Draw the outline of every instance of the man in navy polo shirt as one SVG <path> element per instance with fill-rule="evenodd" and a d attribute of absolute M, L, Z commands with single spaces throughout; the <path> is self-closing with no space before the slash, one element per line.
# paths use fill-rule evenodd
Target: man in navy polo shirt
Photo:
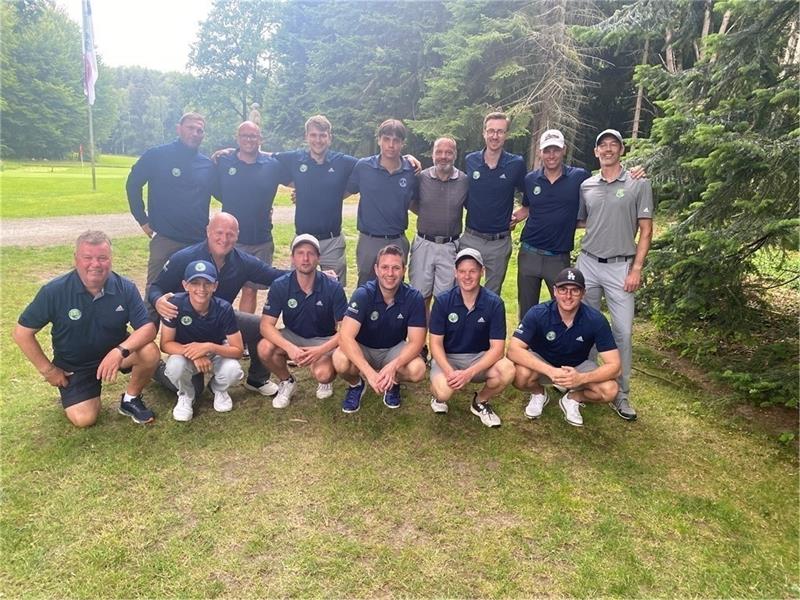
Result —
<path fill-rule="evenodd" d="M 235 217 L 227 213 L 217 213 L 210 220 L 207 229 L 207 240 L 184 249 L 172 255 L 151 287 L 148 300 L 163 319 L 174 319 L 177 314 L 176 308 L 169 300 L 173 294 L 183 291 L 182 278 L 188 264 L 197 260 L 205 260 L 215 265 L 218 272 L 218 287 L 215 293 L 217 297 L 232 303 L 247 280 L 269 286 L 274 280 L 287 272 L 267 265 L 255 257 L 235 248 L 238 237 L 238 223 Z M 269 380 L 269 373 L 254 352 L 251 358 L 245 387 L 266 396 L 271 396 L 278 392 L 277 385 Z M 257 348 L 260 337 L 260 316 L 236 311 L 237 322 L 245 342 L 251 348 Z"/>
<path fill-rule="evenodd" d="M 618 389 L 616 379 L 621 369 L 621 358 L 608 322 L 602 313 L 582 302 L 585 292 L 584 276 L 578 269 L 568 268 L 561 271 L 555 279 L 555 300 L 531 307 L 514 333 L 509 345 L 508 358 L 516 364 L 514 387 L 531 393 L 525 412 L 526 417 L 533 419 L 540 417 L 548 399 L 543 386 L 551 384 L 564 393 L 559 404 L 568 423 L 574 426 L 583 426 L 583 419 L 580 412 L 581 402 L 608 403 L 615 399 Z M 600 366 L 589 358 L 592 346 L 596 346 L 602 361 Z"/>
<path fill-rule="evenodd" d="M 339 348 L 334 352 L 333 359 L 335 370 L 349 385 L 341 407 L 344 413 L 358 412 L 368 382 L 377 394 L 382 395 L 384 404 L 393 409 L 400 407 L 400 382 L 420 382 L 425 375 L 425 364 L 419 355 L 425 340 L 426 324 L 424 303 L 420 293 L 403 282 L 405 271 L 405 255 L 402 249 L 394 244 L 379 249 L 374 268 L 377 279 L 367 282 L 353 293 L 340 329 Z"/>
<path fill-rule="evenodd" d="M 174 294 L 169 300 L 176 308 L 177 314 L 175 318 L 162 320 L 161 349 L 169 355 L 164 373 L 177 388 L 177 403 L 173 410 L 173 418 L 178 421 L 190 421 L 193 416 L 193 405 L 196 398 L 192 377 L 199 374 L 211 373 L 213 377 L 210 386 L 214 395 L 213 407 L 216 412 L 229 412 L 232 408 L 232 401 L 227 389 L 242 379 L 243 373 L 238 361 L 243 352 L 243 342 L 231 304 L 213 295 L 218 285 L 216 267 L 208 261 L 198 260 L 190 263 L 184 271 L 183 284 L 186 293 Z"/>
<path fill-rule="evenodd" d="M 291 358 L 299 367 L 308 367 L 318 383 L 316 395 L 320 400 L 332 396 L 332 383 L 336 375 L 331 356 L 338 345 L 338 326 L 347 307 L 347 299 L 340 283 L 319 272 L 320 249 L 319 242 L 309 234 L 297 235 L 291 244 L 292 258 L 295 270 L 277 279 L 271 286 L 263 312 L 261 330 L 263 338 L 258 348 L 260 358 L 279 379 L 279 390 L 272 402 L 274 408 L 284 408 L 289 405 L 296 383 L 287 366 L 287 360 Z M 276 328 L 277 318 L 283 315 L 284 329 Z"/>
<path fill-rule="evenodd" d="M 485 287 L 500 296 L 511 252 L 511 227 L 520 220 L 513 213 L 515 191 L 523 191 L 526 166 L 522 156 L 506 152 L 503 148 L 507 136 L 510 120 L 504 113 L 494 112 L 485 116 L 483 134 L 486 145 L 483 150 L 470 153 L 465 157 L 465 171 L 469 181 L 469 189 L 466 205 L 467 213 L 465 231 L 460 240 L 460 248 L 473 248 L 481 252 L 485 262 L 486 278 Z"/>
<path fill-rule="evenodd" d="M 413 166 L 401 153 L 407 134 L 405 125 L 397 119 L 388 119 L 380 125 L 377 135 L 380 154 L 360 159 L 354 168 L 347 185 L 347 193 L 360 193 L 357 221 L 357 227 L 360 233 L 357 248 L 358 286 L 375 277 L 374 265 L 377 252 L 387 244 L 398 245 L 404 253 L 404 257 L 408 257 L 409 245 L 404 233 L 408 225 L 408 209 L 416 191 L 417 183 Z"/>
<path fill-rule="evenodd" d="M 289 183 L 289 178 L 282 166 L 274 157 L 260 151 L 261 131 L 257 124 L 246 120 L 237 129 L 238 149 L 230 154 L 221 154 L 217 160 L 217 168 L 219 187 L 217 195 L 222 204 L 222 211 L 235 215 L 240 227 L 237 248 L 257 257 L 268 265 L 272 264 L 274 249 L 272 234 L 272 208 L 278 185 Z M 238 310 L 248 313 L 255 313 L 258 289 L 267 289 L 263 284 L 248 281 L 244 284 Z"/>
<path fill-rule="evenodd" d="M 458 284 L 450 290 L 437 296 L 430 317 L 430 348 L 433 359 L 431 366 L 431 408 L 436 413 L 448 413 L 448 401 L 454 392 L 463 389 L 469 382 L 484 383 L 483 387 L 473 395 L 470 409 L 487 427 L 499 427 L 501 422 L 489 403 L 489 399 L 500 394 L 514 378 L 514 365 L 504 357 L 506 330 L 505 305 L 499 296 L 480 285 L 483 269 L 483 258 L 477 250 L 467 248 L 459 251 L 455 261 L 455 277 Z"/>
<path fill-rule="evenodd" d="M 210 159 L 198 152 L 204 137 L 205 120 L 197 113 L 189 112 L 182 116 L 176 128 L 178 139 L 169 144 L 158 146 L 147 150 L 133 166 L 127 180 L 126 188 L 130 211 L 150 240 L 145 295 L 169 256 L 181 249 L 204 239 L 209 216 L 209 204 L 216 180 L 214 167 Z M 146 183 L 148 187 L 147 211 L 144 206 L 143 189 Z"/>
<path fill-rule="evenodd" d="M 153 342 L 157 329 L 148 317 L 147 310 L 135 285 L 112 271 L 112 251 L 110 239 L 101 231 L 87 231 L 77 238 L 74 256 L 74 270 L 51 281 L 41 288 L 34 299 L 22 313 L 13 333 L 14 340 L 28 359 L 51 386 L 58 387 L 67 418 L 77 427 L 87 427 L 95 424 L 101 408 L 101 381 L 113 382 L 119 372 L 131 372 L 130 382 L 120 400 L 119 413 L 130 417 L 137 423 L 151 423 L 155 417 L 142 401 L 142 391 L 154 373 L 160 357 L 159 349 Z M 48 360 L 35 335 L 48 323 L 52 323 L 53 360 Z M 129 334 L 127 327 L 129 322 L 135 330 Z"/>
<path fill-rule="evenodd" d="M 348 180 L 358 159 L 351 156 L 330 150 L 332 139 L 332 125 L 324 115 L 314 115 L 305 122 L 305 139 L 308 149 L 275 153 L 275 157 L 282 165 L 292 180 L 296 191 L 295 210 L 295 229 L 297 234 L 311 234 L 320 242 L 320 265 L 323 270 L 330 269 L 335 271 L 340 283 L 345 287 L 347 270 L 345 250 L 345 238 L 341 231 L 342 225 L 342 209 Z"/>

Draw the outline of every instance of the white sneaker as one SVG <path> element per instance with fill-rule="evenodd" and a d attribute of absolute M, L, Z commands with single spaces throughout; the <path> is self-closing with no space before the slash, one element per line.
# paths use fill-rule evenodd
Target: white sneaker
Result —
<path fill-rule="evenodd" d="M 255 391 L 264 396 L 272 396 L 276 394 L 279 390 L 279 386 L 270 380 L 269 380 L 260 386 L 256 386 L 245 381 L 244 387 L 250 390 Z"/>
<path fill-rule="evenodd" d="M 444 402 L 439 402 L 436 398 L 432 396 L 430 405 L 434 413 L 441 414 L 448 413 L 449 408 L 448 403 Z"/>
<path fill-rule="evenodd" d="M 283 380 L 278 385 L 278 391 L 272 401 L 273 408 L 280 409 L 288 407 L 296 385 L 296 382 L 289 380 Z"/>
<path fill-rule="evenodd" d="M 176 421 L 187 422 L 193 418 L 193 405 L 194 399 L 184 394 L 178 394 L 177 402 L 173 410 L 173 417 Z"/>
<path fill-rule="evenodd" d="M 320 400 L 330 398 L 333 394 L 333 383 L 319 383 L 317 387 L 316 393 L 316 397 Z"/>
<path fill-rule="evenodd" d="M 227 412 L 231 411 L 233 406 L 231 398 L 227 391 L 222 391 L 220 392 L 214 392 L 213 407 L 216 412 Z"/>
<path fill-rule="evenodd" d="M 549 399 L 545 392 L 540 394 L 532 393 L 531 392 L 529 402 L 524 411 L 525 416 L 529 419 L 535 419 L 540 417 L 544 408 L 548 403 Z"/>
<path fill-rule="evenodd" d="M 477 393 L 476 393 L 470 405 L 470 410 L 474 415 L 478 416 L 483 424 L 488 427 L 492 428 L 501 426 L 501 420 L 494 412 L 491 406 L 488 402 L 481 403 L 477 401 Z"/>
<path fill-rule="evenodd" d="M 578 427 L 583 427 L 583 420 L 580 411 L 581 404 L 577 401 L 571 398 L 567 392 L 559 401 L 559 405 L 563 412 L 566 420 L 569 424 Z"/>

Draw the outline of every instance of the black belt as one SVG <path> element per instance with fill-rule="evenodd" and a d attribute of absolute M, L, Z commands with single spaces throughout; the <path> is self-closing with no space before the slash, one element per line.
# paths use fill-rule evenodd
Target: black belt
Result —
<path fill-rule="evenodd" d="M 476 236 L 487 241 L 493 241 L 503 239 L 510 236 L 510 231 L 501 232 L 493 234 L 479 232 L 470 228 L 466 228 L 466 232 Z"/>
<path fill-rule="evenodd" d="M 385 239 L 396 239 L 401 237 L 401 234 L 395 234 L 383 235 L 373 234 L 366 232 L 360 232 L 363 234 L 367 236 L 372 238 Z"/>
<path fill-rule="evenodd" d="M 436 243 L 441 244 L 453 242 L 459 239 L 460 235 L 450 236 L 438 236 L 430 235 L 419 232 L 417 234 L 420 238 Z"/>
<path fill-rule="evenodd" d="M 598 262 L 603 264 L 610 263 L 627 262 L 635 258 L 635 255 L 622 255 L 603 258 L 597 256 L 592 254 L 585 250 L 581 250 L 582 253 Z"/>
<path fill-rule="evenodd" d="M 340 236 L 342 232 L 325 232 L 323 233 L 312 233 L 308 234 L 315 237 L 318 241 L 322 241 L 334 238 Z"/>

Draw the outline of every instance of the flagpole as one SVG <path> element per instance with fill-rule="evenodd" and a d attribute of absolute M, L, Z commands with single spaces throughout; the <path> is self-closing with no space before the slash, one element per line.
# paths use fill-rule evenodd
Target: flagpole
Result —
<path fill-rule="evenodd" d="M 82 35 L 84 79 L 84 89 L 87 99 L 89 126 L 89 143 L 92 179 L 92 190 L 96 192 L 95 149 L 92 107 L 95 100 L 95 85 L 98 75 L 91 7 L 90 0 L 82 0 Z"/>
<path fill-rule="evenodd" d="M 92 106 L 89 102 L 87 97 L 87 101 L 89 124 L 89 146 L 91 167 L 92 183 L 92 190 L 96 192 L 96 183 L 95 160 L 95 150 L 93 126 L 93 119 Z"/>

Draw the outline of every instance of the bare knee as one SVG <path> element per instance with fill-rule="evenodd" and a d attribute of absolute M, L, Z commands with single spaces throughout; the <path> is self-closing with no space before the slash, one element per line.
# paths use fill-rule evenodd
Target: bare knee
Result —
<path fill-rule="evenodd" d="M 405 377 L 409 382 L 418 382 L 422 381 L 425 375 L 426 367 L 421 358 L 415 357 L 404 367 Z"/>
<path fill-rule="evenodd" d="M 516 365 L 514 370 L 514 374 L 512 384 L 515 388 L 523 391 L 527 391 L 536 386 L 538 379 L 538 374 L 524 366 Z"/>
<path fill-rule="evenodd" d="M 487 375 L 494 387 L 500 386 L 505 387 L 514 380 L 516 372 L 514 364 L 508 358 L 502 358 L 489 369 Z"/>
<path fill-rule="evenodd" d="M 337 373 L 343 374 L 347 374 L 351 372 L 351 363 L 350 361 L 341 349 L 336 349 L 332 357 L 332 361 L 334 368 Z"/>
<path fill-rule="evenodd" d="M 311 370 L 312 374 L 316 380 L 321 383 L 329 383 L 334 380 L 336 373 L 331 359 L 327 358 L 316 363 L 311 366 Z"/>
<path fill-rule="evenodd" d="M 440 401 L 447 401 L 452 397 L 454 390 L 447 385 L 446 379 L 443 374 L 439 374 L 431 377 L 431 390 L 434 397 Z"/>
<path fill-rule="evenodd" d="M 79 428 L 86 428 L 92 426 L 96 423 L 100 410 L 100 398 L 92 398 L 66 408 L 65 413 L 70 422 L 75 426 Z"/>
<path fill-rule="evenodd" d="M 610 381 L 603 382 L 599 384 L 597 390 L 599 393 L 603 402 L 609 402 L 613 401 L 616 397 L 619 391 L 619 387 L 618 383 L 614 380 L 608 380 Z"/>

